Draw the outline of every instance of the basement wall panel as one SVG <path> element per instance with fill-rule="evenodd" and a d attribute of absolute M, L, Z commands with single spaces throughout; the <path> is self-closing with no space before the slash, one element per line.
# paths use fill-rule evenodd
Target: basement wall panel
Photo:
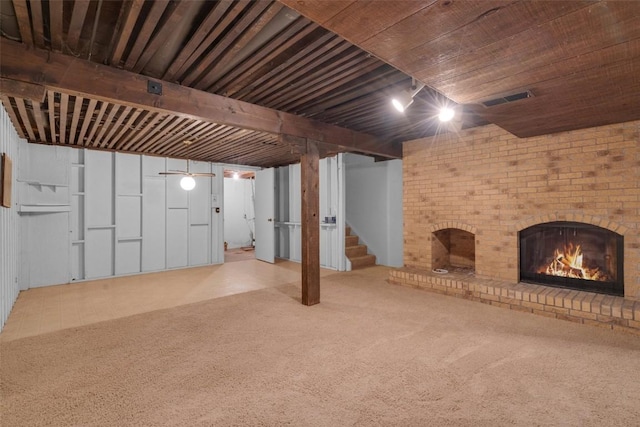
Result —
<path fill-rule="evenodd" d="M 166 184 L 165 178 L 158 174 L 166 170 L 166 158 L 143 156 L 142 160 L 143 182 L 142 217 L 142 271 L 147 272 L 163 270 L 166 268 Z"/>
<path fill-rule="evenodd" d="M 3 105 L 0 109 L 0 153 L 6 154 L 12 161 L 13 167 L 12 186 L 13 190 L 11 208 L 0 207 L 0 255 L 0 329 L 1 331 L 17 298 L 19 292 L 18 273 L 18 263 L 20 247 L 20 232 L 17 202 L 15 195 L 16 183 L 15 179 L 18 162 L 18 156 L 19 144 L 26 144 L 26 141 L 20 139 L 11 122 Z"/>

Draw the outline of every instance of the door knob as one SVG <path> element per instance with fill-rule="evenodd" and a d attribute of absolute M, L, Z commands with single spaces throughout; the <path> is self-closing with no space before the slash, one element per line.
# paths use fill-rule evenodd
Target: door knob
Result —
<path fill-rule="evenodd" d="M 268 222 L 272 222 L 272 218 L 268 218 L 267 222 L 268 220 Z"/>

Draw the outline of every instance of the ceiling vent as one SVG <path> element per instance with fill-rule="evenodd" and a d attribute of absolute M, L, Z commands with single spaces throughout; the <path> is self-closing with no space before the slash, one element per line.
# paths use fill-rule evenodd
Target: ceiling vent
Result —
<path fill-rule="evenodd" d="M 522 99 L 531 98 L 535 95 L 529 90 L 525 91 L 504 96 L 485 101 L 481 103 L 486 107 L 490 107 L 506 103 L 517 101 Z"/>

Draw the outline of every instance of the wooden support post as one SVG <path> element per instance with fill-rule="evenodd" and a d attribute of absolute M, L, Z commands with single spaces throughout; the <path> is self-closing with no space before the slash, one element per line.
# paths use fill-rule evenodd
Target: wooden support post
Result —
<path fill-rule="evenodd" d="M 301 211 L 302 233 L 302 304 L 309 306 L 320 303 L 320 249 L 319 192 L 319 149 L 316 143 L 307 139 L 301 158 Z"/>

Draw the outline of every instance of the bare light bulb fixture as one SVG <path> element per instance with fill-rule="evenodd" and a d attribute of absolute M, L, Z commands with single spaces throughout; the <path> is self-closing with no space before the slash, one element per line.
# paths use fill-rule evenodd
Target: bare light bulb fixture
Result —
<path fill-rule="evenodd" d="M 400 112 L 404 112 L 413 102 L 414 97 L 419 91 L 423 89 L 425 85 L 423 83 L 419 83 L 414 79 L 412 79 L 412 85 L 410 91 L 404 90 L 397 95 L 392 98 L 391 102 L 395 109 Z"/>
<path fill-rule="evenodd" d="M 239 174 L 238 172 L 234 172 L 233 174 L 233 178 L 234 180 L 238 180 L 239 178 Z"/>
<path fill-rule="evenodd" d="M 454 117 L 455 113 L 454 109 L 447 107 L 442 107 L 440 111 L 438 116 L 441 122 L 447 122 L 451 121 Z"/>
<path fill-rule="evenodd" d="M 196 185 L 195 179 L 191 176 L 184 176 L 180 181 L 180 187 L 186 191 L 190 191 L 194 189 Z"/>

